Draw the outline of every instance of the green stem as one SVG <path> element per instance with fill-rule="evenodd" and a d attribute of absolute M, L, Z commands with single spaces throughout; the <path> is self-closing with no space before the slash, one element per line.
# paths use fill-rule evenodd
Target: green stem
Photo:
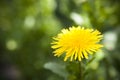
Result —
<path fill-rule="evenodd" d="M 83 75 L 82 68 L 82 64 L 83 63 L 79 62 L 79 69 L 80 73 L 79 71 L 80 79 L 81 80 L 83 80 Z"/>

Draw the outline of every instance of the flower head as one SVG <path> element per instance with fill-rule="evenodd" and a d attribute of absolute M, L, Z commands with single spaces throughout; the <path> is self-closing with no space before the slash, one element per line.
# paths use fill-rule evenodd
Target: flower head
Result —
<path fill-rule="evenodd" d="M 103 48 L 103 45 L 99 44 L 99 43 L 103 36 L 101 34 L 98 30 L 88 29 L 83 28 L 85 27 L 79 27 L 81 26 L 75 27 L 73 26 L 68 29 L 65 29 L 61 30 L 61 34 L 60 32 L 56 37 L 52 38 L 55 40 L 52 43 L 52 48 L 56 50 L 52 53 L 54 53 L 54 56 L 58 56 L 58 57 L 62 55 L 63 54 L 65 54 L 64 62 L 65 61 L 68 59 L 70 59 L 70 61 L 78 59 L 80 62 L 82 58 L 84 58 L 88 59 L 88 52 L 89 54 L 93 54 L 93 53 L 98 51 L 102 46 Z"/>

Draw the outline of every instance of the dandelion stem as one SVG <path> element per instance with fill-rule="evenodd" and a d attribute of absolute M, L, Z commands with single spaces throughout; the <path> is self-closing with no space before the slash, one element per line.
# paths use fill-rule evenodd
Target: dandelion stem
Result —
<path fill-rule="evenodd" d="M 79 62 L 79 72 L 80 80 L 83 80 L 83 75 L 82 68 L 82 64 L 83 63 Z"/>

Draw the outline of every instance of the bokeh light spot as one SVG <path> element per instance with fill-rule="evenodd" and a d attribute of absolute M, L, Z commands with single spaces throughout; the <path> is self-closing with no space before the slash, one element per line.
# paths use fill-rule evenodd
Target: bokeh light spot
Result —
<path fill-rule="evenodd" d="M 8 40 L 6 44 L 7 49 L 10 50 L 15 50 L 17 47 L 17 42 L 14 40 Z"/>

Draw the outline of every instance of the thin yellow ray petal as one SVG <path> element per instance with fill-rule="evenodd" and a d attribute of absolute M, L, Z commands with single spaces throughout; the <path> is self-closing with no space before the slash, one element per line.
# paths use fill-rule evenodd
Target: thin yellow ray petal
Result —
<path fill-rule="evenodd" d="M 74 51 L 71 56 L 70 61 L 72 61 L 75 53 Z"/>
<path fill-rule="evenodd" d="M 75 50 L 72 50 L 71 53 L 70 58 L 71 56 L 70 61 L 72 61 L 75 53 Z"/>
<path fill-rule="evenodd" d="M 84 58 L 82 53 L 82 49 L 80 49 L 78 53 L 79 55 L 80 53 L 80 57 L 83 58 Z"/>
<path fill-rule="evenodd" d="M 97 30 L 96 30 L 92 32 L 92 35 L 95 36 L 96 34 L 96 36 L 102 33 Z"/>
<path fill-rule="evenodd" d="M 63 29 L 62 32 L 64 34 L 70 32 L 66 29 Z"/>
<path fill-rule="evenodd" d="M 54 41 L 52 42 L 50 43 L 52 44 L 58 44 L 58 41 Z"/>
<path fill-rule="evenodd" d="M 92 47 L 96 50 L 104 46 L 99 44 L 94 44 Z"/>
<path fill-rule="evenodd" d="M 68 51 L 67 49 L 66 56 L 66 57 L 70 57 L 72 55 L 73 51 L 73 49 L 69 49 Z"/>
<path fill-rule="evenodd" d="M 83 30 L 86 28 L 82 27 L 80 28 Z"/>
<path fill-rule="evenodd" d="M 74 60 L 78 59 L 77 58 L 79 49 L 77 48 L 75 48 L 75 56 Z"/>
<path fill-rule="evenodd" d="M 56 48 L 60 48 L 62 46 L 60 45 L 55 45 L 51 46 L 51 48 L 56 49 Z"/>
<path fill-rule="evenodd" d="M 81 54 L 83 53 L 79 52 L 78 55 L 78 60 L 81 61 Z"/>
<path fill-rule="evenodd" d="M 93 52 L 88 49 L 85 50 L 90 54 L 93 54 Z"/>
<path fill-rule="evenodd" d="M 68 58 L 69 57 L 65 56 L 64 61 L 67 61 Z"/>
<path fill-rule="evenodd" d="M 83 54 L 86 59 L 88 59 L 88 55 L 86 51 L 84 50 L 83 49 Z"/>
<path fill-rule="evenodd" d="M 58 48 L 60 49 L 56 49 L 53 53 L 55 53 L 54 56 L 58 56 L 58 57 L 65 52 L 66 49 L 64 48 Z"/>
<path fill-rule="evenodd" d="M 58 41 L 60 39 L 56 37 L 53 37 L 53 41 L 54 40 Z"/>
<path fill-rule="evenodd" d="M 99 36 L 96 37 L 98 38 L 103 38 L 103 35 L 99 35 Z"/>
<path fill-rule="evenodd" d="M 95 52 L 98 51 L 93 48 L 88 49 L 94 52 Z"/>
<path fill-rule="evenodd" d="M 74 59 L 76 60 L 78 55 L 78 51 L 80 50 L 76 49 L 75 54 L 75 58 Z"/>
<path fill-rule="evenodd" d="M 78 53 L 76 51 L 75 53 L 74 56 L 75 54 L 74 60 L 76 60 L 78 55 Z"/>

